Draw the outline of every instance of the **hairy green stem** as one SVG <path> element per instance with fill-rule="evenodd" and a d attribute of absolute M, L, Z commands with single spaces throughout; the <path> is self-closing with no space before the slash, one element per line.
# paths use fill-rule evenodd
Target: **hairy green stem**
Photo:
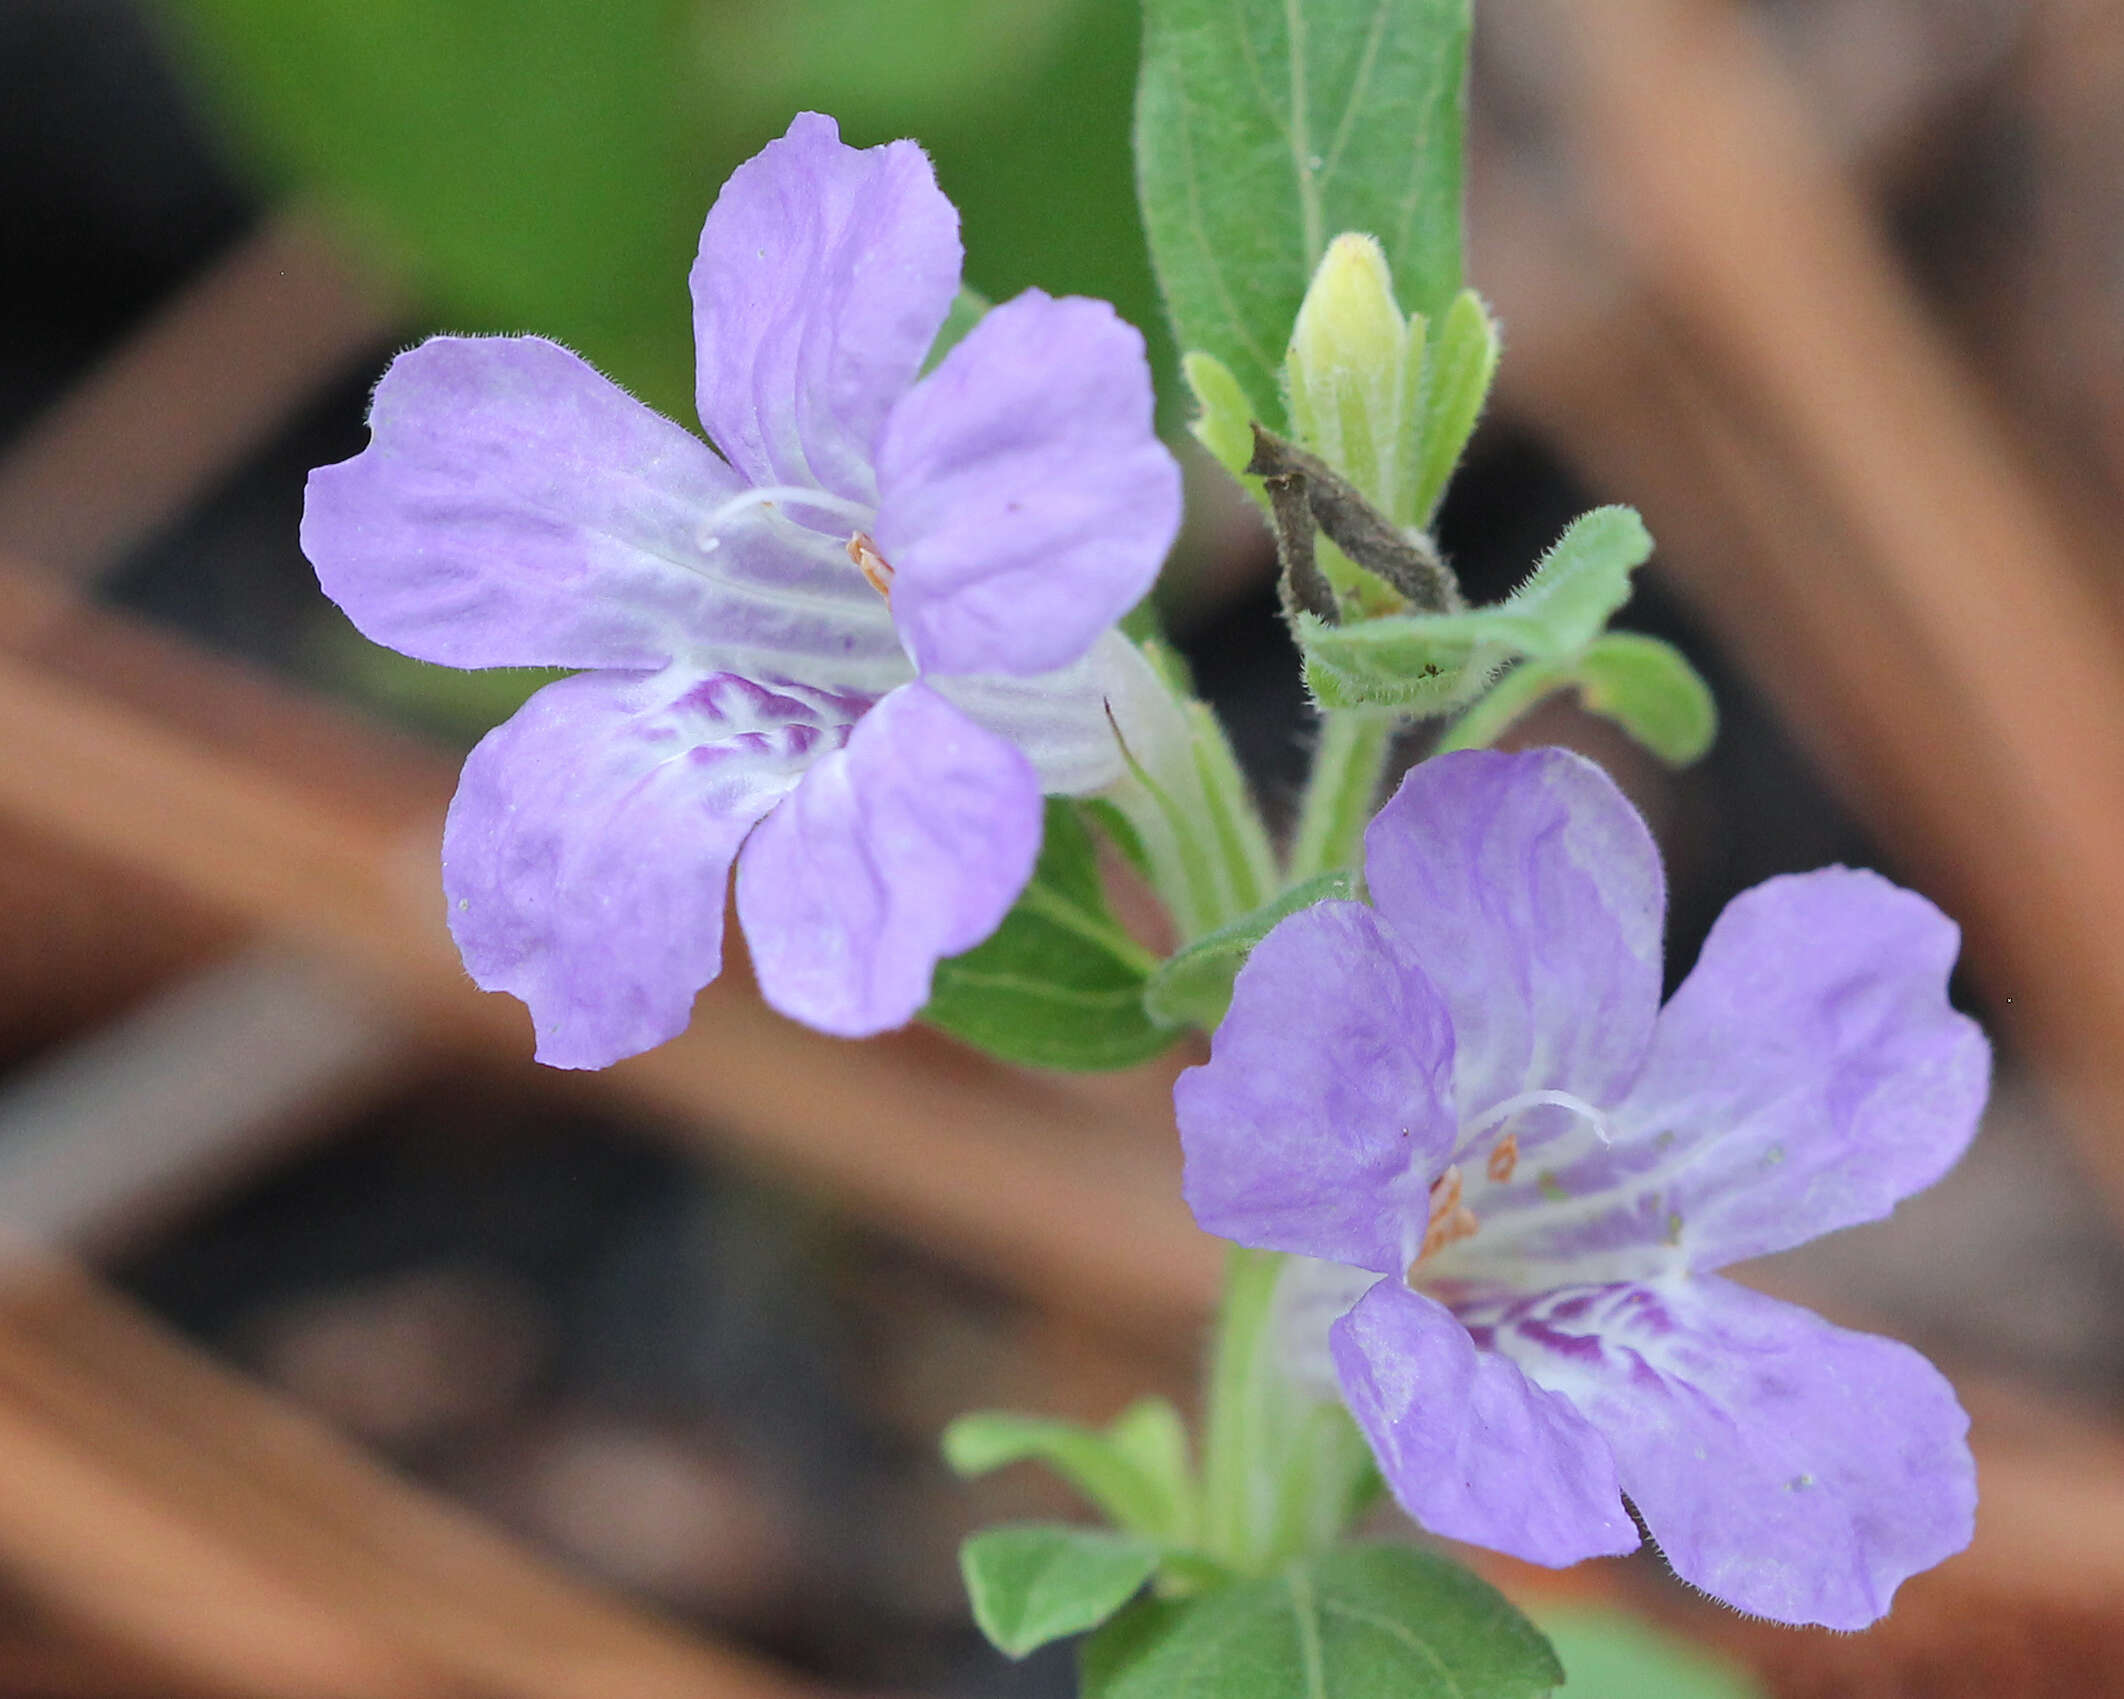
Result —
<path fill-rule="evenodd" d="M 1525 713 L 1545 697 L 1568 686 L 1573 680 L 1568 666 L 1552 662 L 1525 661 L 1512 669 L 1447 727 L 1433 753 L 1441 754 L 1462 750 L 1488 747 Z"/>
<path fill-rule="evenodd" d="M 1211 1350 L 1203 1438 L 1204 1545 L 1210 1555 L 1241 1573 L 1253 1573 L 1273 1536 L 1275 1482 L 1269 1472 L 1267 1416 L 1262 1397 L 1274 1297 L 1283 1259 L 1279 1254 L 1234 1246 L 1228 1256 L 1226 1279 Z"/>

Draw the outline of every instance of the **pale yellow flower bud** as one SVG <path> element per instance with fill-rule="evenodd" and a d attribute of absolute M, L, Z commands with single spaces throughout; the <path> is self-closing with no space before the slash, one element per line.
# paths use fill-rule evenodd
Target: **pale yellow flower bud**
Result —
<path fill-rule="evenodd" d="M 1343 233 L 1328 245 L 1299 311 L 1286 358 L 1285 373 L 1293 434 L 1387 512 L 1394 508 L 1392 482 L 1403 423 L 1404 371 L 1409 359 L 1421 360 L 1421 324 L 1405 321 L 1395 301 L 1389 265 L 1378 241 L 1367 234 Z"/>

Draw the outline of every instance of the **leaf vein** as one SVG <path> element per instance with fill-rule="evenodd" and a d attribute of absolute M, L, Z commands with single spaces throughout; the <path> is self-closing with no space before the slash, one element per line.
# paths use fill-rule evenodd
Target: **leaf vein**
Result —
<path fill-rule="evenodd" d="M 1431 1646 L 1399 1622 L 1332 1599 L 1322 1601 L 1320 1608 L 1322 1614 L 1339 1616 L 1393 1639 L 1426 1660 L 1450 1689 L 1454 1699 L 1467 1699 L 1466 1691 L 1455 1677 L 1451 1669 Z"/>
<path fill-rule="evenodd" d="M 1378 64 L 1388 21 L 1398 0 L 1379 0 L 1343 113 L 1319 175 L 1323 184 L 1334 176 L 1350 136 L 1354 133 L 1356 117 L 1362 107 Z"/>
<path fill-rule="evenodd" d="M 1308 276 L 1318 264 L 1325 249 L 1319 182 L 1311 166 L 1312 149 L 1307 80 L 1305 22 L 1301 0 L 1284 0 L 1286 30 L 1290 115 L 1287 133 L 1293 158 Z"/>
<path fill-rule="evenodd" d="M 1203 274 L 1210 280 L 1217 302 L 1228 321 L 1232 335 L 1249 357 L 1273 378 L 1276 367 L 1255 338 L 1227 284 L 1224 273 L 1202 212 L 1194 145 L 1194 111 L 1182 83 L 1175 95 L 1181 112 L 1178 133 L 1183 154 L 1181 177 L 1187 188 L 1189 233 L 1202 260 Z"/>
<path fill-rule="evenodd" d="M 1292 1597 L 1292 1607 L 1308 1699 L 1326 1699 L 1324 1660 L 1320 1637 L 1319 1606 L 1309 1579 L 1302 1567 L 1295 1567 L 1287 1573 L 1286 1583 Z"/>
<path fill-rule="evenodd" d="M 1091 987 L 1062 985 L 1008 968 L 986 968 L 940 963 L 938 972 L 952 988 L 981 989 L 993 992 L 1006 992 L 1037 1000 L 1066 1002 L 1082 1008 L 1125 1008 L 1140 999 L 1140 981 L 1126 986 Z"/>

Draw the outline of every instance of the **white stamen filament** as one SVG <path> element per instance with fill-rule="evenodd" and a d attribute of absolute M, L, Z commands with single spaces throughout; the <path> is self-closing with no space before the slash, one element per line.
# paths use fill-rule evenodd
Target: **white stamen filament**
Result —
<path fill-rule="evenodd" d="M 1485 1131 L 1526 1110 L 1543 1105 L 1561 1108 L 1585 1120 L 1602 1145 L 1613 1145 L 1612 1123 L 1604 1112 L 1573 1094 L 1554 1090 L 1538 1090 L 1523 1093 L 1499 1103 L 1460 1129 L 1461 1147 L 1465 1148 Z"/>
<path fill-rule="evenodd" d="M 871 521 L 871 511 L 862 504 L 818 490 L 799 486 L 768 485 L 751 488 L 721 504 L 706 517 L 701 528 L 704 536 L 712 536 L 731 520 L 754 508 L 770 512 L 777 505 L 809 508 L 843 518 L 859 529 Z"/>

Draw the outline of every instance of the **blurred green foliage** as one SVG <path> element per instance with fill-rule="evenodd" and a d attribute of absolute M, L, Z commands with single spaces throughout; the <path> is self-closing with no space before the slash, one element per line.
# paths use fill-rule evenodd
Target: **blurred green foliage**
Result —
<path fill-rule="evenodd" d="M 438 324 L 461 330 L 540 331 L 570 344 L 666 409 L 689 395 L 684 276 L 700 214 L 700 185 L 722 143 L 688 111 L 701 92 L 683 72 L 684 18 L 667 0 L 621 0 L 595 7 L 555 0 L 170 0 L 164 5 L 208 93 L 256 162 L 284 188 L 313 193 L 346 219 L 355 241 L 409 278 Z"/>
<path fill-rule="evenodd" d="M 661 409 L 689 418 L 692 368 L 686 278 L 702 219 L 723 177 L 807 106 L 835 114 L 858 146 L 911 134 L 928 146 L 964 219 L 970 282 L 999 300 L 1028 285 L 1108 297 L 1133 321 L 1151 330 L 1156 301 L 1134 207 L 1128 135 L 1137 49 L 1137 0 L 604 0 L 186 0 L 161 0 L 175 40 L 246 157 L 282 190 L 310 192 L 341 213 L 356 241 L 411 280 L 438 328 L 545 333 L 572 346 Z"/>

